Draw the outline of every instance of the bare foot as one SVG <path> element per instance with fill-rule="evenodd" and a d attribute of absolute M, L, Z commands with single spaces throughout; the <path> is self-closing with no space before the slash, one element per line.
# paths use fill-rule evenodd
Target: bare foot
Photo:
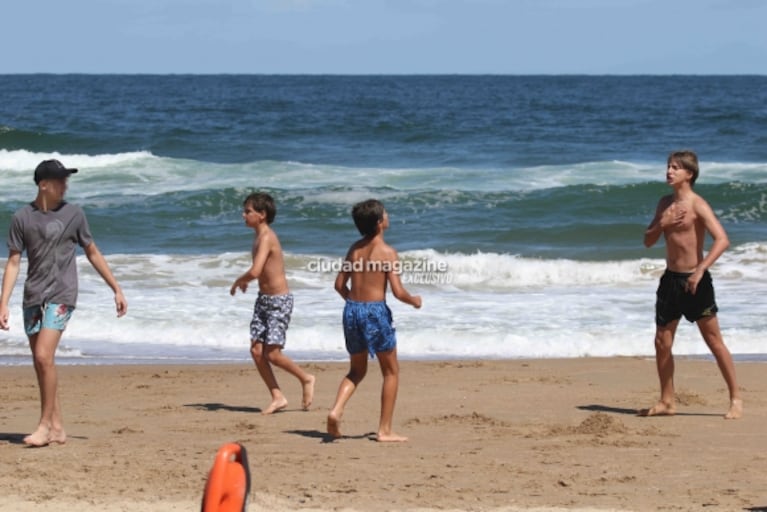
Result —
<path fill-rule="evenodd" d="M 728 419 L 738 419 L 742 416 L 743 410 L 743 404 L 741 399 L 733 399 L 731 402 L 730 408 L 723 418 Z"/>
<path fill-rule="evenodd" d="M 67 440 L 66 432 L 62 429 L 51 429 L 49 433 L 49 443 L 65 444 Z"/>
<path fill-rule="evenodd" d="M 312 375 L 310 375 L 308 380 L 302 384 L 303 394 L 302 401 L 302 405 L 304 410 L 308 410 L 312 403 L 313 402 L 314 388 L 316 378 Z"/>
<path fill-rule="evenodd" d="M 675 415 L 676 411 L 674 406 L 667 404 L 663 402 L 658 402 L 656 405 L 648 409 L 641 409 L 638 414 L 640 416 L 671 416 Z"/>
<path fill-rule="evenodd" d="M 43 426 L 39 426 L 36 431 L 31 434 L 24 437 L 23 441 L 27 446 L 36 447 L 42 447 L 46 446 L 51 442 L 50 429 Z"/>
<path fill-rule="evenodd" d="M 340 417 L 337 417 L 332 411 L 327 418 L 327 430 L 328 434 L 337 439 L 342 437 L 340 430 Z"/>
<path fill-rule="evenodd" d="M 282 397 L 282 398 L 271 401 L 273 402 L 266 409 L 262 411 L 262 414 L 266 415 L 274 413 L 282 410 L 286 408 L 288 404 L 287 398 Z"/>
<path fill-rule="evenodd" d="M 409 439 L 406 437 L 395 434 L 396 433 L 384 434 L 378 433 L 375 439 L 379 442 L 405 442 Z"/>

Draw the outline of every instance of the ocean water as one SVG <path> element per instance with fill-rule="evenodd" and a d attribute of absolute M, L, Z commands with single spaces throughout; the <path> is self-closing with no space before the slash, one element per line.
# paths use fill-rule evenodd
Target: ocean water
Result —
<path fill-rule="evenodd" d="M 12 213 L 35 196 L 32 170 L 43 159 L 54 157 L 81 170 L 71 178 L 67 199 L 84 207 L 98 246 L 106 256 L 130 303 L 127 317 L 116 319 L 110 291 L 80 255 L 80 301 L 59 348 L 59 362 L 71 363 L 248 361 L 248 325 L 256 292 L 229 296 L 230 283 L 248 267 L 252 235 L 241 219 L 241 202 L 250 191 L 264 190 L 276 197 L 278 212 L 273 226 L 282 240 L 295 307 L 285 352 L 297 360 L 346 360 L 340 320 L 343 303 L 332 287 L 339 261 L 358 235 L 349 216 L 353 203 L 371 197 L 382 199 L 392 222 L 385 239 L 401 253 L 406 287 L 424 298 L 420 311 L 389 298 L 397 326 L 399 355 L 406 359 L 625 356 L 652 356 L 655 287 L 664 266 L 662 244 L 646 250 L 641 239 L 660 196 L 669 192 L 664 176 L 667 153 L 684 147 L 698 151 L 702 171 L 696 187 L 719 216 L 733 243 L 712 270 L 725 342 L 740 359 L 765 359 L 767 245 L 767 76 L 282 76 L 0 75 L 0 232 L 5 239 Z M 29 352 L 21 323 L 23 269 L 11 300 L 11 331 L 0 331 L 0 364 L 28 364 Z M 674 352 L 693 356 L 709 354 L 694 325 L 684 322 L 679 329 Z"/>

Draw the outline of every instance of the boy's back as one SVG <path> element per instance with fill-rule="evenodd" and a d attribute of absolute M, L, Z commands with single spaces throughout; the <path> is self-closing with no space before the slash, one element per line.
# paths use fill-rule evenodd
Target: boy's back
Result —
<path fill-rule="evenodd" d="M 379 237 L 373 238 L 364 238 L 354 243 L 350 249 L 347 258 L 355 268 L 350 277 L 351 285 L 349 299 L 359 302 L 384 302 L 387 288 L 387 276 L 386 271 L 393 271 L 392 257 L 394 253 L 393 249 Z"/>

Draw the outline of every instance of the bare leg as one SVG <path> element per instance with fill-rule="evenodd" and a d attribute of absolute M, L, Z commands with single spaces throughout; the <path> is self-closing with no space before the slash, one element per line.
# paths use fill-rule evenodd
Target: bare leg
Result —
<path fill-rule="evenodd" d="M 32 353 L 34 366 L 37 378 L 41 403 L 41 415 L 37 429 L 31 434 L 24 438 L 24 443 L 31 446 L 44 446 L 52 442 L 63 444 L 66 440 L 66 434 L 63 427 L 60 401 L 58 395 L 58 387 L 57 370 L 55 364 L 55 353 L 63 332 L 55 329 L 42 328 L 40 332 L 29 337 L 29 342 Z"/>
<path fill-rule="evenodd" d="M 654 406 L 648 409 L 642 409 L 639 413 L 640 416 L 651 416 L 674 415 L 676 411 L 675 406 L 675 395 L 673 379 L 675 368 L 674 360 L 672 352 L 672 348 L 675 332 L 677 328 L 679 319 L 664 326 L 657 326 L 655 339 L 656 361 L 657 370 L 659 378 L 661 391 L 661 396 L 659 402 Z"/>
<path fill-rule="evenodd" d="M 279 387 L 268 359 L 264 353 L 264 343 L 257 341 L 252 341 L 251 350 L 252 357 L 262 379 L 266 385 L 271 395 L 271 402 L 269 406 L 261 412 L 263 414 L 270 414 L 284 409 L 288 406 L 288 401 Z"/>
<path fill-rule="evenodd" d="M 724 343 L 718 323 L 718 319 L 714 316 L 700 319 L 697 323 L 702 336 L 715 358 L 729 391 L 730 407 L 728 411 L 725 415 L 725 419 L 739 419 L 742 415 L 742 400 L 740 396 L 740 392 L 736 377 L 734 363 L 730 352 Z"/>
<path fill-rule="evenodd" d="M 327 418 L 327 431 L 333 438 L 340 438 L 342 435 L 340 431 L 340 423 L 344 410 L 346 404 L 356 389 L 359 384 L 365 377 L 367 370 L 367 358 L 368 354 L 366 351 L 350 355 L 350 370 L 340 383 L 335 402 Z"/>
<path fill-rule="evenodd" d="M 282 347 L 275 345 L 263 345 L 267 360 L 272 364 L 286 371 L 297 378 L 302 383 L 302 406 L 304 410 L 308 410 L 313 401 L 315 378 L 314 376 L 306 372 L 291 359 L 282 352 Z"/>
<path fill-rule="evenodd" d="M 379 360 L 383 379 L 381 399 L 381 409 L 379 425 L 377 436 L 378 442 L 406 442 L 408 438 L 395 434 L 392 430 L 393 415 L 398 391 L 399 369 L 397 358 L 396 348 L 387 352 L 379 352 L 376 354 Z"/>

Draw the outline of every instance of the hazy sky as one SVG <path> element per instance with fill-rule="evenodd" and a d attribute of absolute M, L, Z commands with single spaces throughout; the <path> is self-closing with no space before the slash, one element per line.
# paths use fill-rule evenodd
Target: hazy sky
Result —
<path fill-rule="evenodd" d="M 117 73 L 228 73 L 431 74 L 435 73 L 550 74 L 767 74 L 767 0 L 7 0 L 0 8 L 0 73 L 52 72 Z"/>

